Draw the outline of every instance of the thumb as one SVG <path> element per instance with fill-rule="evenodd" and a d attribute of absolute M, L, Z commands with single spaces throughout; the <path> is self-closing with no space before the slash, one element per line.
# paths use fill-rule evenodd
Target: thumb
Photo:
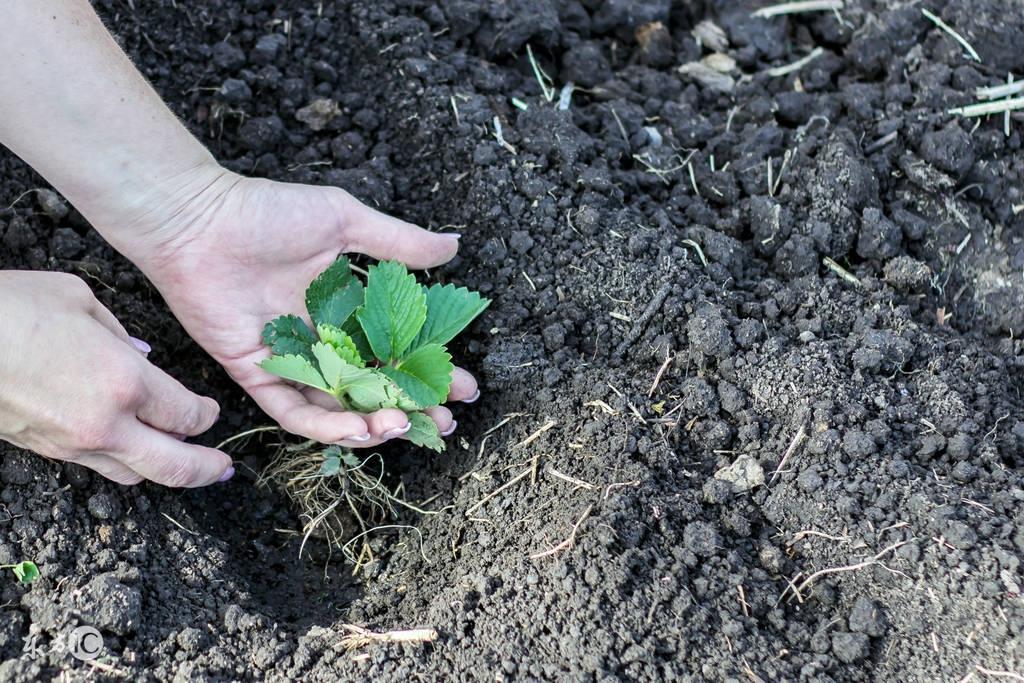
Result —
<path fill-rule="evenodd" d="M 410 223 L 386 215 L 366 206 L 347 193 L 342 192 L 340 197 L 344 251 L 352 251 L 365 254 L 379 260 L 398 260 L 413 269 L 423 269 L 440 265 L 452 259 L 458 250 L 460 235 L 453 233 L 440 234 L 430 232 Z"/>

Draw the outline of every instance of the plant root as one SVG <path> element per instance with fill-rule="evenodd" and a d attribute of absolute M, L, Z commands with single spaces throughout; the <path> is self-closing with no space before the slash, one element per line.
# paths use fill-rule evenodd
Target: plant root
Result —
<path fill-rule="evenodd" d="M 355 572 L 375 558 L 369 542 L 372 532 L 378 528 L 395 528 L 394 525 L 381 525 L 385 520 L 398 518 L 398 507 L 425 512 L 398 496 L 399 490 L 391 491 L 384 481 L 386 472 L 383 459 L 376 452 L 364 458 L 334 446 L 326 446 L 313 441 L 307 441 L 297 444 L 281 445 L 270 463 L 260 475 L 256 484 L 281 489 L 298 509 L 303 523 L 299 556 L 302 557 L 307 541 L 313 537 L 323 539 L 331 551 L 338 550 L 355 566 Z"/>
<path fill-rule="evenodd" d="M 339 645 L 345 649 L 352 650 L 364 647 L 373 643 L 421 643 L 432 642 L 438 638 L 438 633 L 435 629 L 429 628 L 376 632 L 357 626 L 345 623 L 342 627 L 349 632 L 341 640 Z"/>

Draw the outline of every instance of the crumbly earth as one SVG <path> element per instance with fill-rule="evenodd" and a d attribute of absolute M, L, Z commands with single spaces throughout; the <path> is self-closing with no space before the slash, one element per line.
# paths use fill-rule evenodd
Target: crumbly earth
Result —
<path fill-rule="evenodd" d="M 240 474 L 229 484 L 183 493 L 146 485 L 129 489 L 4 446 L 0 469 L 0 563 L 34 559 L 43 577 L 29 588 L 3 581 L 0 680 L 55 677 L 116 679 L 870 681 L 1007 680 L 992 672 L 1024 672 L 1021 553 L 1024 549 L 1024 344 L 1023 124 L 1018 115 L 963 121 L 946 110 L 974 101 L 973 90 L 1024 72 L 1024 16 L 1015 0 L 863 0 L 845 9 L 766 19 L 750 16 L 763 3 L 650 0 L 454 0 L 131 2 L 103 0 L 97 6 L 134 59 L 189 127 L 232 169 L 279 179 L 337 185 L 406 220 L 464 233 L 461 256 L 429 277 L 480 289 L 495 303 L 456 348 L 484 385 L 480 403 L 456 409 L 459 429 L 444 456 L 398 446 L 384 450 L 392 481 L 432 514 L 405 513 L 371 538 L 375 559 L 359 573 L 315 542 L 308 557 L 298 558 L 300 520 L 278 492 L 253 488 L 270 446 L 253 442 L 237 453 Z M 210 443 L 268 421 L 185 336 L 150 285 L 59 200 L 22 163 L 4 154 L 0 164 L 0 247 L 4 266 L 79 272 L 134 333 L 154 344 L 152 359 L 225 407 Z M 345 623 L 376 630 L 435 628 L 436 642 L 342 648 Z M 59 645 L 79 623 L 100 628 L 106 647 L 93 665 L 71 658 Z M 980 63 L 921 14 L 927 6 L 977 48 Z M 718 49 L 736 62 L 725 76 L 692 66 Z M 817 49 L 816 58 L 787 74 L 772 73 Z M 540 87 L 527 47 L 552 83 Z"/>

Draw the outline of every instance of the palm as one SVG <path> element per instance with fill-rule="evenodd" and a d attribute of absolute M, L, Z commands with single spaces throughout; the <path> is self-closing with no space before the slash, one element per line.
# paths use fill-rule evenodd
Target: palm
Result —
<path fill-rule="evenodd" d="M 155 280 L 173 311 L 191 335 L 269 413 L 290 430 L 323 441 L 344 438 L 357 418 L 338 413 L 328 416 L 306 396 L 256 366 L 269 352 L 261 342 L 261 330 L 267 321 L 285 312 L 305 316 L 304 288 L 343 251 L 356 251 L 380 258 L 396 258 L 417 269 L 449 261 L 458 247 L 451 237 L 435 235 L 368 209 L 346 193 L 333 188 L 286 184 L 254 179 L 240 179 L 197 217 L 176 243 L 169 246 Z"/>

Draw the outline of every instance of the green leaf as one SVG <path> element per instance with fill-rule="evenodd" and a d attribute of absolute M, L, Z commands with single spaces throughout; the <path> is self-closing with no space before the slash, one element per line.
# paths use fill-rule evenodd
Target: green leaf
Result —
<path fill-rule="evenodd" d="M 312 347 L 312 351 L 316 359 L 319 366 L 320 373 L 327 384 L 333 391 L 337 392 L 345 367 L 350 364 L 341 357 L 336 349 L 332 346 L 319 341 Z"/>
<path fill-rule="evenodd" d="M 340 328 L 330 325 L 321 324 L 317 326 L 317 332 L 321 340 L 335 349 L 340 357 L 350 363 L 359 367 L 365 367 L 365 363 L 355 342 L 350 335 Z"/>
<path fill-rule="evenodd" d="M 420 409 L 419 404 L 410 398 L 408 394 L 399 387 L 392 380 L 390 383 L 392 392 L 390 404 L 382 407 L 393 407 L 408 412 L 416 411 Z"/>
<path fill-rule="evenodd" d="M 328 477 L 336 475 L 340 472 L 341 466 L 341 458 L 339 454 L 326 449 L 324 452 L 324 458 L 319 472 L 319 476 L 324 477 Z"/>
<path fill-rule="evenodd" d="M 411 426 L 410 430 L 406 433 L 405 438 L 415 444 L 421 446 L 440 452 L 444 451 L 446 447 L 445 443 L 441 437 L 436 423 L 428 416 L 423 413 L 411 413 L 409 416 Z"/>
<path fill-rule="evenodd" d="M 383 262 L 369 268 L 364 304 L 357 315 L 375 356 L 382 361 L 390 362 L 400 358 L 410 345 L 424 324 L 427 314 L 426 295 L 421 287 L 403 265 L 393 262 Z"/>
<path fill-rule="evenodd" d="M 490 300 L 483 298 L 476 292 L 472 292 L 463 287 L 457 288 L 452 285 L 443 285 L 435 284 L 426 290 L 427 308 L 427 319 L 412 346 L 416 348 L 432 343 L 445 344 L 465 328 L 488 307 Z"/>
<path fill-rule="evenodd" d="M 335 447 L 339 450 L 341 460 L 347 467 L 352 468 L 360 467 L 362 463 L 359 458 L 355 456 L 352 450 L 348 449 L 342 449 L 339 447 Z"/>
<path fill-rule="evenodd" d="M 377 370 L 364 369 L 360 372 L 365 373 L 357 377 L 353 377 L 346 390 L 346 394 L 350 407 L 361 412 L 372 412 L 386 408 L 397 408 L 397 389 L 387 377 L 383 375 Z"/>
<path fill-rule="evenodd" d="M 24 561 L 11 567 L 14 574 L 19 581 L 23 584 L 30 584 L 39 578 L 40 573 L 36 565 L 30 561 Z"/>
<path fill-rule="evenodd" d="M 428 344 L 418 349 L 404 358 L 394 367 L 382 367 L 380 371 L 392 379 L 421 409 L 438 405 L 446 400 L 452 379 L 453 367 L 450 354 L 439 344 Z"/>
<path fill-rule="evenodd" d="M 359 367 L 343 359 L 334 348 L 326 344 L 321 343 L 313 347 L 324 375 L 329 383 L 331 392 L 346 409 L 353 409 L 363 412 L 370 412 L 384 408 L 396 407 L 398 390 L 387 377 L 379 373 L 377 369 Z"/>
<path fill-rule="evenodd" d="M 313 333 L 302 319 L 294 315 L 283 315 L 264 325 L 262 336 L 263 343 L 268 346 L 275 355 L 299 355 L 312 359 L 310 348 L 316 339 Z"/>
<path fill-rule="evenodd" d="M 348 259 L 342 256 L 338 259 L 314 280 L 306 291 L 306 307 L 315 325 L 328 324 L 340 327 L 363 302 L 363 287 L 361 282 L 352 276 Z"/>
<path fill-rule="evenodd" d="M 310 360 L 302 356 L 289 354 L 280 356 L 273 356 L 261 362 L 260 367 L 266 371 L 285 379 L 303 384 L 326 391 L 330 391 L 330 387 Z"/>
<path fill-rule="evenodd" d="M 349 335 L 356 347 L 362 359 L 367 362 L 374 361 L 375 357 L 373 351 L 365 334 L 358 320 L 358 312 L 353 316 L 342 326 L 343 331 Z"/>
<path fill-rule="evenodd" d="M 345 407 L 365 412 L 370 412 L 384 408 L 397 407 L 398 389 L 392 385 L 391 381 L 376 369 L 363 368 L 346 360 L 334 347 L 324 343 L 319 343 L 312 347 L 323 376 L 332 392 Z"/>

